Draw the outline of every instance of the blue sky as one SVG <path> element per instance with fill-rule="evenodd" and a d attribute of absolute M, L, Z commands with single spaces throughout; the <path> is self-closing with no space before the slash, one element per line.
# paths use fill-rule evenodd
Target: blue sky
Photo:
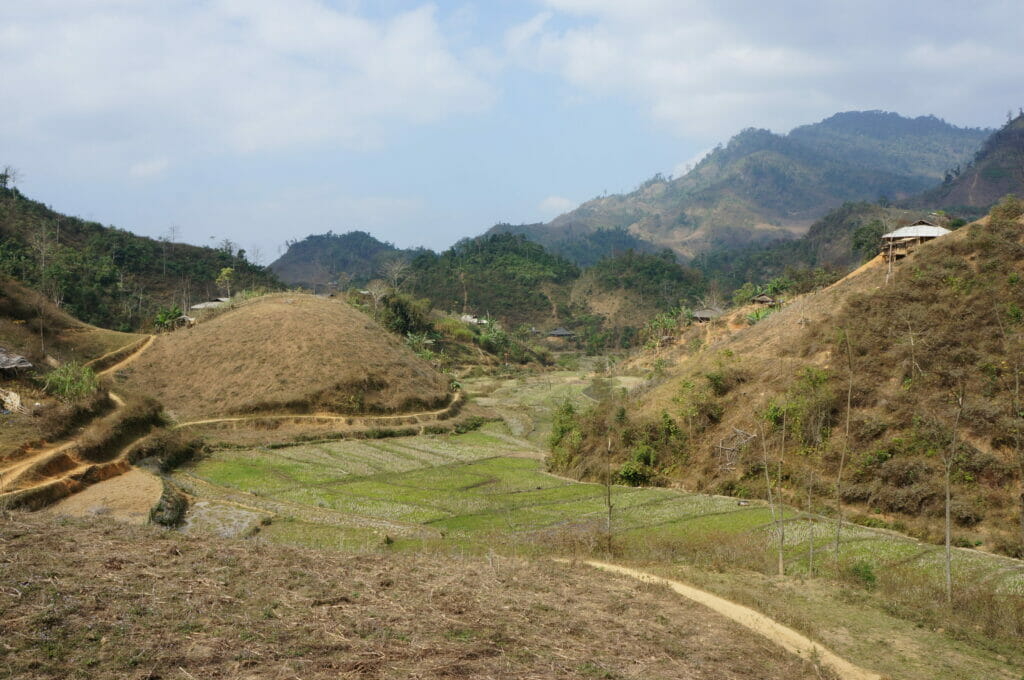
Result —
<path fill-rule="evenodd" d="M 401 246 L 442 248 L 500 222 L 544 221 L 602 192 L 627 191 L 657 172 L 678 174 L 710 148 L 748 125 L 782 132 L 847 109 L 885 109 L 908 115 L 934 114 L 961 126 L 997 126 L 1024 102 L 1024 49 L 1019 38 L 1024 2 L 756 2 L 748 0 L 496 0 L 488 2 L 367 2 L 332 0 L 36 0 L 0 5 L 0 85 L 4 94 L 0 162 L 19 169 L 21 190 L 59 210 L 145 234 L 204 244 L 230 239 L 269 263 L 285 241 L 318 232 L 364 229 Z"/>

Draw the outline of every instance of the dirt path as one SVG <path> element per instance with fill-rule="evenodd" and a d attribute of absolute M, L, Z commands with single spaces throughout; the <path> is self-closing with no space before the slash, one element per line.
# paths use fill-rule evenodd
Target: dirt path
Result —
<path fill-rule="evenodd" d="M 679 595 L 703 605 L 777 644 L 793 654 L 806 659 L 816 659 L 845 680 L 883 680 L 881 675 L 858 667 L 796 631 L 754 610 L 677 581 L 666 579 L 638 570 L 605 562 L 589 560 L 582 563 L 595 568 L 631 577 L 645 582 L 666 585 Z M 559 562 L 570 563 L 567 559 Z"/>
<path fill-rule="evenodd" d="M 139 468 L 132 468 L 123 474 L 100 483 L 94 484 L 47 507 L 42 512 L 56 516 L 87 517 L 97 515 L 103 515 L 134 524 L 144 524 L 148 522 L 150 509 L 159 501 L 163 488 L 160 479 L 154 475 Z"/>
<path fill-rule="evenodd" d="M 152 345 L 156 338 L 156 335 L 150 335 L 146 341 L 135 351 L 126 357 L 121 361 L 108 368 L 101 371 L 97 374 L 101 377 L 115 373 L 136 360 L 136 359 Z"/>
<path fill-rule="evenodd" d="M 341 415 L 334 413 L 298 414 L 259 414 L 244 416 L 212 418 L 185 422 L 174 425 L 175 429 L 192 426 L 225 423 L 233 423 L 266 420 L 291 420 L 295 421 L 310 420 L 333 422 L 361 421 L 383 421 L 436 416 L 448 412 L 463 399 L 462 392 L 456 392 L 452 401 L 446 407 L 432 411 L 373 416 L 359 415 Z"/>

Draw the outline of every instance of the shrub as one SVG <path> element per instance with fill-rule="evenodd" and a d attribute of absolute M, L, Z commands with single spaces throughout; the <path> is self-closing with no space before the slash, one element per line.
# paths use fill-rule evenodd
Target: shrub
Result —
<path fill-rule="evenodd" d="M 653 476 L 653 470 L 648 466 L 635 460 L 631 460 L 623 464 L 618 474 L 619 480 L 631 486 L 641 486 L 649 483 Z"/>
<path fill-rule="evenodd" d="M 858 560 L 847 567 L 846 572 L 849 577 L 857 583 L 869 589 L 874 588 L 877 584 L 878 579 L 872 564 L 864 560 Z"/>
<path fill-rule="evenodd" d="M 99 381 L 92 369 L 74 362 L 70 362 L 61 366 L 47 374 L 44 381 L 44 389 L 49 393 L 65 401 L 76 401 L 92 394 L 99 389 Z"/>

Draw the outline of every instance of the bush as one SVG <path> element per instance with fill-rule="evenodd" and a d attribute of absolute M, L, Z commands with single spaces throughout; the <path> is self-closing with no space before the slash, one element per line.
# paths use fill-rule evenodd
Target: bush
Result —
<path fill-rule="evenodd" d="M 855 582 L 867 588 L 872 589 L 877 585 L 878 578 L 871 563 L 864 560 L 859 560 L 847 566 L 846 571 L 847 575 Z"/>
<path fill-rule="evenodd" d="M 61 366 L 47 374 L 44 380 L 44 389 L 49 393 L 65 401 L 71 402 L 79 400 L 91 395 L 99 389 L 99 380 L 92 369 L 74 362 L 70 362 Z"/>
<path fill-rule="evenodd" d="M 618 474 L 619 480 L 631 486 L 640 486 L 648 484 L 652 478 L 654 473 L 650 467 L 640 462 L 632 460 L 623 464 Z"/>

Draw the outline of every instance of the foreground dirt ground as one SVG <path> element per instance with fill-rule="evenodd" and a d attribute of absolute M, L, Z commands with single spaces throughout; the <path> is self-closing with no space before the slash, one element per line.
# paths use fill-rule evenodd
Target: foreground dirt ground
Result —
<path fill-rule="evenodd" d="M 18 513 L 0 521 L 0 673 L 18 678 L 410 678 L 468 677 L 479 678 L 713 678 L 718 679 L 821 678 L 820 671 L 757 636 L 695 604 L 668 595 L 667 589 L 581 567 L 498 557 L 482 558 L 421 554 L 343 555 L 233 541 L 213 543 L 147 527 L 130 527 L 100 518 L 89 522 Z"/>

